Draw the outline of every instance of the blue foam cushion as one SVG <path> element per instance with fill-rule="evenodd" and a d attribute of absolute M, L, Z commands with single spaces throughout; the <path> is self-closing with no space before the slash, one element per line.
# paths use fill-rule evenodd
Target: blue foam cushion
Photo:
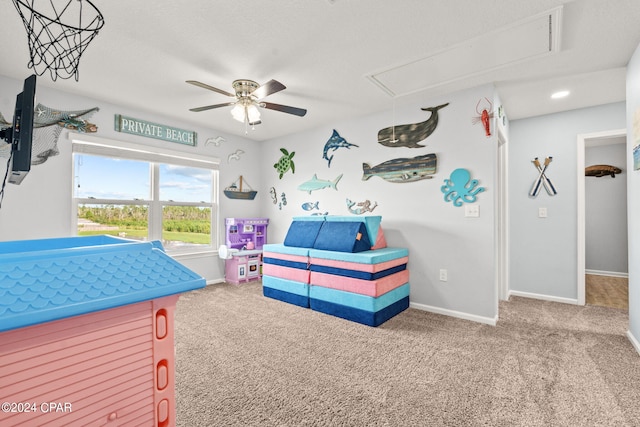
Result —
<path fill-rule="evenodd" d="M 408 296 L 376 312 L 372 312 L 345 306 L 331 302 L 314 299 L 310 299 L 310 306 L 313 310 L 345 319 L 366 325 L 376 327 L 380 325 L 409 307 L 409 298 Z"/>
<path fill-rule="evenodd" d="M 284 241 L 284 245 L 287 246 L 307 248 L 313 248 L 317 237 L 321 228 L 325 221 L 293 221 L 290 226 Z"/>
<path fill-rule="evenodd" d="M 365 311 L 376 312 L 381 310 L 397 301 L 409 296 L 410 285 L 407 283 L 377 297 L 376 297 L 320 286 L 311 286 L 309 293 L 311 299 L 327 301 Z"/>
<path fill-rule="evenodd" d="M 379 230 L 382 218 L 381 216 L 350 216 L 330 215 L 325 217 L 325 221 L 336 222 L 364 222 L 372 245 L 376 242 L 377 235 Z"/>
<path fill-rule="evenodd" d="M 293 221 L 325 221 L 326 216 L 322 215 L 308 215 L 306 216 L 298 216 L 292 217 Z"/>
<path fill-rule="evenodd" d="M 263 295 L 267 297 L 288 303 L 305 308 L 309 308 L 309 297 L 300 295 L 287 292 L 277 289 L 267 287 L 263 287 Z"/>
<path fill-rule="evenodd" d="M 408 249 L 404 248 L 398 248 L 388 247 L 386 248 L 366 251 L 354 254 L 331 251 L 323 251 L 312 249 L 308 250 L 308 255 L 312 258 L 318 258 L 332 260 L 343 261 L 366 264 L 377 264 L 410 255 Z"/>
<path fill-rule="evenodd" d="M 309 286 L 308 284 L 291 280 L 265 275 L 262 279 L 263 288 L 267 287 L 289 293 L 303 296 L 308 298 L 309 294 Z"/>
<path fill-rule="evenodd" d="M 263 245 L 263 252 L 265 253 L 272 252 L 278 254 L 284 254 L 304 256 L 307 257 L 309 254 L 309 248 L 299 248 L 291 246 L 286 246 L 280 242 L 276 244 L 267 244 Z"/>
<path fill-rule="evenodd" d="M 370 250 L 372 245 L 369 239 L 366 227 L 363 222 L 328 222 L 326 221 L 321 223 L 322 225 L 313 246 L 314 249 L 352 253 L 361 252 Z"/>
<path fill-rule="evenodd" d="M 301 269 L 306 270 L 309 268 L 307 263 L 292 261 L 269 257 L 263 257 L 263 263 L 268 264 L 276 265 L 293 268 Z"/>
<path fill-rule="evenodd" d="M 313 264 L 309 266 L 311 271 L 339 276 L 347 277 L 366 280 L 376 280 L 397 273 L 406 269 L 407 264 L 403 264 L 376 272 L 369 272 L 357 270 L 346 269 L 335 267 L 316 265 Z"/>

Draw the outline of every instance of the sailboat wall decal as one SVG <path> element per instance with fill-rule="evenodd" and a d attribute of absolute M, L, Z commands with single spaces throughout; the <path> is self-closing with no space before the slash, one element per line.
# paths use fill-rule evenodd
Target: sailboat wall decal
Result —
<path fill-rule="evenodd" d="M 248 200 L 253 200 L 257 194 L 257 191 L 253 190 L 249 184 L 245 182 L 247 188 L 243 188 L 243 176 L 240 176 L 238 180 L 237 180 L 229 186 L 225 188 L 224 193 L 227 197 L 231 199 Z"/>

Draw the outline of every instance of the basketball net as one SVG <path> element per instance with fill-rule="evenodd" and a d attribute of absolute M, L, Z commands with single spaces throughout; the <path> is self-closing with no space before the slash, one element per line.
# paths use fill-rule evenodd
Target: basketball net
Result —
<path fill-rule="evenodd" d="M 82 54 L 104 24 L 104 18 L 98 9 L 88 0 L 66 0 L 66 4 L 58 0 L 59 7 L 54 5 L 54 0 L 48 2 L 40 1 L 37 7 L 41 10 L 36 10 L 34 4 L 36 0 L 12 0 L 21 17 L 27 32 L 30 55 L 28 67 L 33 69 L 38 75 L 42 75 L 48 69 L 54 82 L 57 78 L 67 79 L 73 76 L 78 82 L 78 65 Z M 83 2 L 91 7 L 83 8 Z"/>

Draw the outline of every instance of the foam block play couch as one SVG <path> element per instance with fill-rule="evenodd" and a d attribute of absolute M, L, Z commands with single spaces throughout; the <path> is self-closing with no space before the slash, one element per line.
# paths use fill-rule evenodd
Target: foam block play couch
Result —
<path fill-rule="evenodd" d="M 371 326 L 378 326 L 409 307 L 409 290 L 408 249 L 388 247 L 382 229 L 380 216 L 353 217 L 345 216 L 310 216 L 294 218 L 282 244 L 268 244 L 263 247 L 263 294 L 268 297 Z"/>

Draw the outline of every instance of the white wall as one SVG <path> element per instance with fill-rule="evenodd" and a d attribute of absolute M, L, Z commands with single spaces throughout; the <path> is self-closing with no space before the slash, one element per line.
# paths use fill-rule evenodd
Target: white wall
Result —
<path fill-rule="evenodd" d="M 230 184 L 241 174 L 256 188 L 260 180 L 260 168 L 262 164 L 257 143 L 252 141 L 205 128 L 121 106 L 108 104 L 91 99 L 72 95 L 41 86 L 37 86 L 37 101 L 49 107 L 70 110 L 99 107 L 99 111 L 92 116 L 90 121 L 98 125 L 97 137 L 127 141 L 189 153 L 220 158 L 220 190 Z M 71 145 L 67 137 L 67 131 L 63 130 L 58 142 L 59 155 L 48 159 L 44 164 L 34 166 L 21 185 L 7 184 L 4 200 L 0 212 L 0 241 L 48 238 L 70 236 L 74 233 L 71 226 L 72 168 Z M 148 121 L 196 131 L 198 135 L 198 145 L 194 147 L 116 132 L 114 128 L 114 114 L 122 114 Z M 209 253 L 204 256 L 177 258 L 185 265 L 202 275 L 210 282 L 224 279 L 223 261 L 219 260 L 216 253 Z M 260 200 L 269 195 L 260 192 L 254 201 L 232 201 L 220 194 L 220 217 L 260 216 Z M 11 120 L 16 96 L 22 90 L 23 81 L 0 77 L 0 110 L 5 117 Z M 227 140 L 218 147 L 205 143 L 206 139 L 222 135 Z M 239 161 L 226 159 L 238 149 L 245 151 Z M 0 158 L 3 173 L 6 159 Z M 225 221 L 221 221 L 220 233 Z M 225 239 L 221 234 L 221 243 Z"/>
<path fill-rule="evenodd" d="M 585 165 L 608 164 L 619 168 L 623 171 L 613 179 L 609 176 L 585 178 L 585 267 L 588 273 L 593 272 L 600 274 L 626 275 L 628 271 L 627 206 L 627 198 L 626 139 L 622 139 L 623 143 L 587 147 L 585 151 Z"/>
<path fill-rule="evenodd" d="M 285 193 L 288 204 L 281 209 L 267 198 L 262 199 L 263 214 L 272 220 L 269 228 L 270 242 L 283 242 L 293 216 L 310 214 L 300 207 L 305 202 L 319 202 L 320 211 L 335 215 L 350 215 L 345 200 L 378 202 L 378 206 L 370 215 L 382 215 L 382 224 L 389 246 L 408 247 L 412 306 L 490 323 L 496 320 L 497 308 L 494 261 L 494 210 L 497 137 L 487 138 L 480 124 L 472 124 L 478 100 L 494 100 L 494 87 L 489 85 L 433 99 L 418 99 L 393 110 L 391 100 L 389 111 L 347 122 L 337 122 L 330 126 L 262 143 L 263 160 L 261 193 L 267 194 L 271 186 L 275 188 L 279 199 Z M 391 159 L 422 155 L 435 152 L 438 157 L 438 169 L 434 178 L 410 183 L 391 183 L 377 177 L 362 181 L 363 161 L 373 166 Z M 450 104 L 439 112 L 440 120 L 436 131 L 425 140 L 426 148 L 385 147 L 377 143 L 377 131 L 388 126 L 423 121 L 430 114 L 419 109 L 446 103 Z M 477 204 L 480 208 L 480 218 L 464 218 L 464 208 L 445 203 L 440 188 L 453 170 L 466 167 L 487 191 L 479 194 Z M 322 157 L 324 147 L 334 128 L 350 143 L 359 145 L 350 149 L 341 148 L 336 151 L 330 167 Z M 327 189 L 315 191 L 310 195 L 297 189 L 298 185 L 312 178 L 315 172 L 319 179 L 332 180 L 343 173 L 337 190 Z M 280 180 L 272 166 L 281 156 L 280 147 L 294 152 L 295 174 L 288 173 Z M 439 269 L 448 269 L 448 282 L 439 281 Z"/>
<path fill-rule="evenodd" d="M 514 293 L 528 296 L 548 298 L 568 302 L 577 303 L 577 134 L 589 133 L 623 128 L 625 121 L 625 103 L 614 103 L 605 105 L 519 120 L 510 121 L 509 159 L 510 261 L 510 290 Z M 546 175 L 552 180 L 559 194 L 550 197 L 543 189 L 536 198 L 529 197 L 529 191 L 538 174 L 531 161 L 536 157 L 543 159 L 547 156 L 554 157 Z M 539 207 L 547 208 L 548 218 L 538 218 Z"/>
<path fill-rule="evenodd" d="M 640 171 L 633 169 L 633 158 L 631 154 L 634 146 L 640 144 L 640 85 L 640 47 L 639 45 L 627 66 L 627 99 L 626 112 L 627 134 L 627 171 L 628 213 L 629 223 L 628 227 L 629 247 L 629 335 L 636 348 L 640 352 L 640 293 L 640 253 L 640 210 Z"/>

